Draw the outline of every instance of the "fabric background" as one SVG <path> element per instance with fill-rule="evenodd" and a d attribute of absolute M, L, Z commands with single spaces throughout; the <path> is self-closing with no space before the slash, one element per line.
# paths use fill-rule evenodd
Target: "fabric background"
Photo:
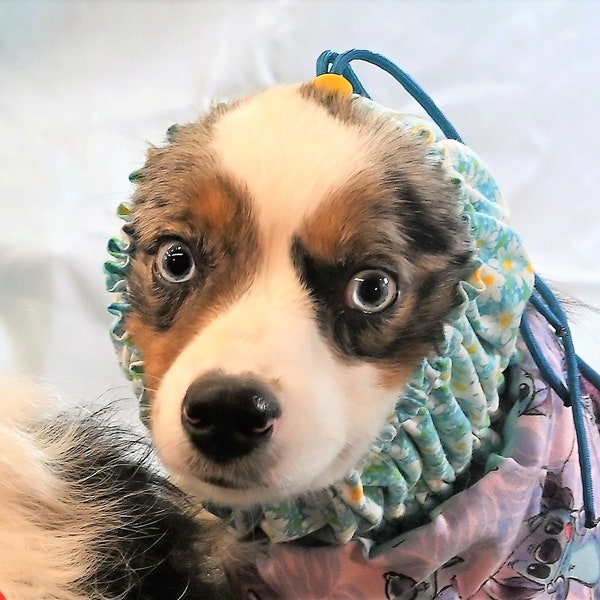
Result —
<path fill-rule="evenodd" d="M 131 397 L 129 386 L 119 372 L 108 335 L 111 318 L 104 307 L 111 299 L 105 290 L 102 271 L 107 240 L 121 228 L 114 209 L 132 191 L 126 175 L 141 164 L 147 143 L 160 143 L 169 124 L 193 119 L 214 98 L 222 99 L 280 83 L 307 80 L 313 76 L 315 59 L 323 49 L 368 48 L 385 54 L 417 79 L 447 114 L 467 143 L 487 162 L 511 208 L 513 223 L 524 239 L 537 270 L 571 294 L 600 306 L 600 210 L 597 205 L 600 74 L 598 70 L 600 3 L 573 0 L 514 2 L 351 1 L 333 0 L 153 2 L 131 1 L 46 2 L 0 0 L 0 371 L 28 374 L 46 379 L 71 396 L 94 398 L 110 393 Z M 365 64 L 356 68 L 374 99 L 398 110 L 418 110 L 396 82 Z M 597 367 L 599 318 L 579 309 L 574 317 L 581 353 Z"/>

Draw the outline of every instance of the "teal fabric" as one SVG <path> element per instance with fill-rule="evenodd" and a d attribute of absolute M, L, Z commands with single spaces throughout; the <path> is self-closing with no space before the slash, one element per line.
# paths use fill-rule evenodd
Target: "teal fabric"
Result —
<path fill-rule="evenodd" d="M 126 377 L 132 382 L 135 394 L 139 404 L 141 420 L 146 424 L 149 415 L 147 397 L 144 385 L 144 374 L 143 361 L 126 328 L 126 317 L 131 307 L 129 302 L 127 277 L 130 261 L 130 244 L 125 233 L 121 232 L 121 237 L 110 238 L 107 249 L 111 259 L 105 262 L 104 268 L 107 290 L 114 295 L 115 299 L 108 307 L 108 311 L 115 317 L 110 329 L 110 335 L 120 365 Z M 131 204 L 123 203 L 118 207 L 117 214 L 125 223 L 131 222 Z"/>
<path fill-rule="evenodd" d="M 212 507 L 243 535 L 257 525 L 275 542 L 293 540 L 318 532 L 324 533 L 339 543 L 366 536 L 389 521 L 415 513 L 422 506 L 429 507 L 451 494 L 456 477 L 471 463 L 474 453 L 487 454 L 496 449 L 499 442 L 490 425 L 497 412 L 504 371 L 515 356 L 519 323 L 533 287 L 533 270 L 519 237 L 508 223 L 506 210 L 495 182 L 486 166 L 470 149 L 458 142 L 446 139 L 434 124 L 419 118 L 390 111 L 362 97 L 355 97 L 364 112 L 377 111 L 386 115 L 402 128 L 424 138 L 429 146 L 429 159 L 441 163 L 449 179 L 459 186 L 463 214 L 470 224 L 476 255 L 470 277 L 460 285 L 461 303 L 444 326 L 444 339 L 439 350 L 425 357 L 414 373 L 368 456 L 340 482 L 327 489 L 275 504 L 256 507 L 250 511 Z M 126 330 L 125 317 L 129 308 L 127 295 L 128 243 L 121 238 L 109 241 L 109 251 L 114 258 L 106 264 L 108 289 L 116 294 L 116 300 L 108 309 L 117 316 L 111 332 L 121 365 L 134 384 L 141 406 L 142 418 L 148 418 L 143 383 L 143 363 Z M 119 213 L 127 222 L 131 208 L 123 204 Z"/>

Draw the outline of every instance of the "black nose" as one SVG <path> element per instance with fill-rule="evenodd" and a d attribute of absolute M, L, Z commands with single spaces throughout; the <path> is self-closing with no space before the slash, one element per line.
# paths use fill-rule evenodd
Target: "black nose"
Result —
<path fill-rule="evenodd" d="M 227 376 L 221 373 L 211 373 L 200 378 L 190 385 L 184 398 L 182 414 L 183 425 L 194 445 L 208 458 L 218 463 L 224 463 L 245 456 L 267 441 L 271 437 L 274 423 L 281 413 L 280 406 L 272 392 L 264 385 L 249 376 Z"/>

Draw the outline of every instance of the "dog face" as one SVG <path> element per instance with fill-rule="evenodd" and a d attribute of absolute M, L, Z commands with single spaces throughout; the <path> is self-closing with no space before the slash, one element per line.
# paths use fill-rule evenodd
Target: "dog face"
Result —
<path fill-rule="evenodd" d="M 134 198 L 133 219 L 127 232 L 133 244 L 129 283 L 132 307 L 126 325 L 142 354 L 151 406 L 151 430 L 159 453 L 187 489 L 217 502 L 242 505 L 288 498 L 305 491 L 319 489 L 340 479 L 365 455 L 390 414 L 411 371 L 440 336 L 443 321 L 455 301 L 457 284 L 466 274 L 472 255 L 468 227 L 460 216 L 457 186 L 449 181 L 417 136 L 401 131 L 389 118 L 360 110 L 359 101 L 349 95 L 329 93 L 309 84 L 272 89 L 228 106 L 215 107 L 203 120 L 173 130 L 167 145 L 150 149 Z"/>

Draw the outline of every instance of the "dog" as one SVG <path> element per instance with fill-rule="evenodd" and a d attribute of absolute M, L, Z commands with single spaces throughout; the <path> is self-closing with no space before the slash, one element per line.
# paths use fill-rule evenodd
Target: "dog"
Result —
<path fill-rule="evenodd" d="M 144 167 L 132 175 L 136 186 L 124 229 L 127 241 L 119 254 L 125 302 L 117 311 L 117 347 L 134 353 L 121 361 L 137 371 L 143 358 L 142 403 L 156 450 L 179 487 L 223 518 L 243 544 L 227 545 L 222 561 L 235 598 L 398 597 L 397 581 L 415 583 L 404 595 L 427 589 L 431 597 L 486 596 L 509 598 L 564 588 L 573 596 L 600 582 L 600 551 L 578 481 L 563 465 L 576 463 L 575 431 L 560 396 L 550 387 L 518 330 L 521 323 L 552 356 L 561 377 L 564 348 L 528 303 L 534 282 L 533 271 L 518 235 L 511 229 L 495 183 L 478 158 L 425 123 L 391 113 L 352 94 L 343 78 L 328 74 L 306 84 L 275 88 L 214 108 L 198 122 L 169 128 L 166 145 L 150 148 Z M 555 490 L 585 553 L 599 569 L 577 574 L 577 585 L 556 568 L 545 581 L 547 555 L 533 543 L 529 524 L 543 520 L 556 504 Z M 454 524 L 469 540 L 446 549 L 433 562 L 430 540 L 446 537 L 434 528 L 450 520 L 454 501 L 461 519 L 487 510 L 493 529 Z M 589 384 L 586 414 L 592 454 L 600 461 L 596 421 L 598 395 Z M 503 452 L 536 467 L 524 477 L 506 467 L 490 472 L 490 456 Z M 544 445 L 548 421 L 563 431 L 565 448 L 554 457 Z M 538 513 L 511 503 L 518 488 L 522 498 L 539 497 Z M 532 416 L 543 416 L 523 438 L 510 431 Z M 489 504 L 479 507 L 489 485 L 499 485 Z M 382 551 L 388 563 L 384 570 L 369 559 Z M 570 540 L 554 558 L 576 554 Z M 492 538 L 494 551 L 483 557 L 478 548 Z M 510 565 L 499 571 L 496 554 Z M 464 497 L 477 491 L 476 499 L 464 505 Z M 512 513 L 512 537 L 504 532 Z M 579 569 L 563 557 L 572 575 Z M 535 458 L 525 457 L 536 442 Z M 520 440 L 501 450 L 507 439 Z"/>
<path fill-rule="evenodd" d="M 1 500 L 28 527 L 11 567 L 0 566 L 0 590 L 10 600 L 17 598 L 231 598 L 398 597 L 402 581 L 402 597 L 456 597 L 466 589 L 459 571 L 474 559 L 459 542 L 444 560 L 430 544 L 440 567 L 430 583 L 409 542 L 397 538 L 436 523 L 431 512 L 461 492 L 471 495 L 475 483 L 504 475 L 503 467 L 489 473 L 484 463 L 517 406 L 534 406 L 542 414 L 539 386 L 524 383 L 535 367 L 509 375 L 509 356 L 516 352 L 514 339 L 507 355 L 485 360 L 496 367 L 494 384 L 482 383 L 487 399 L 478 413 L 465 405 L 460 433 L 443 431 L 448 401 L 394 420 L 399 401 L 414 388 L 414 374 L 425 359 L 451 343 L 448 325 L 467 298 L 464 283 L 483 289 L 495 275 L 478 263 L 472 220 L 464 216 L 464 190 L 430 151 L 431 140 L 347 94 L 316 80 L 306 84 L 274 88 L 213 109 L 198 121 L 169 129 L 167 143 L 149 149 L 145 166 L 132 177 L 136 185 L 126 225 L 126 338 L 144 360 L 143 388 L 153 445 L 176 487 L 142 460 L 122 452 L 122 433 L 86 417 L 79 425 L 21 426 L 9 415 L 6 435 L 23 432 L 2 468 L 20 479 L 10 489 L 19 495 Z M 339 512 L 344 501 L 361 514 L 357 524 L 333 531 L 317 519 L 305 537 L 275 529 L 281 519 L 280 508 L 320 500 L 325 494 Z M 408 439 L 402 451 L 415 450 L 421 472 L 411 481 L 410 470 L 380 495 L 364 463 L 376 447 L 403 461 L 393 439 Z M 373 592 L 366 597 L 359 587 L 369 560 L 357 558 L 356 545 L 372 529 L 371 543 L 414 558 L 402 573 L 391 558 L 384 558 Z M 440 433 L 444 467 L 427 462 L 432 449 L 422 425 L 430 415 Z M 486 570 L 497 598 L 511 585 L 495 576 L 498 559 L 478 552 L 479 571 Z M 20 556 L 32 547 L 31 560 L 39 561 L 47 539 L 60 546 L 47 554 L 35 582 Z M 41 498 L 33 481 L 51 478 L 38 520 L 21 497 Z M 532 462 L 513 482 L 533 488 L 544 485 Z M 204 503 L 238 533 L 192 513 L 198 501 Z M 277 590 L 265 578 L 265 562 L 273 559 L 285 583 Z M 503 255 L 499 269 L 506 269 L 499 286 L 509 287 L 516 259 Z M 520 297 L 505 325 L 519 323 L 527 300 Z M 533 273 L 525 264 L 518 280 L 528 296 Z M 390 501 L 408 481 L 415 487 L 409 500 Z M 426 369 L 422 379 L 438 381 L 429 398 L 440 398 L 445 386 Z M 494 345 L 490 340 L 469 346 L 472 355 Z M 376 512 L 378 500 L 384 507 L 375 522 L 363 525 Z M 28 458 L 22 447 L 44 449 Z M 393 435 L 383 435 L 396 422 Z M 235 569 L 245 573 L 240 584 Z"/>

